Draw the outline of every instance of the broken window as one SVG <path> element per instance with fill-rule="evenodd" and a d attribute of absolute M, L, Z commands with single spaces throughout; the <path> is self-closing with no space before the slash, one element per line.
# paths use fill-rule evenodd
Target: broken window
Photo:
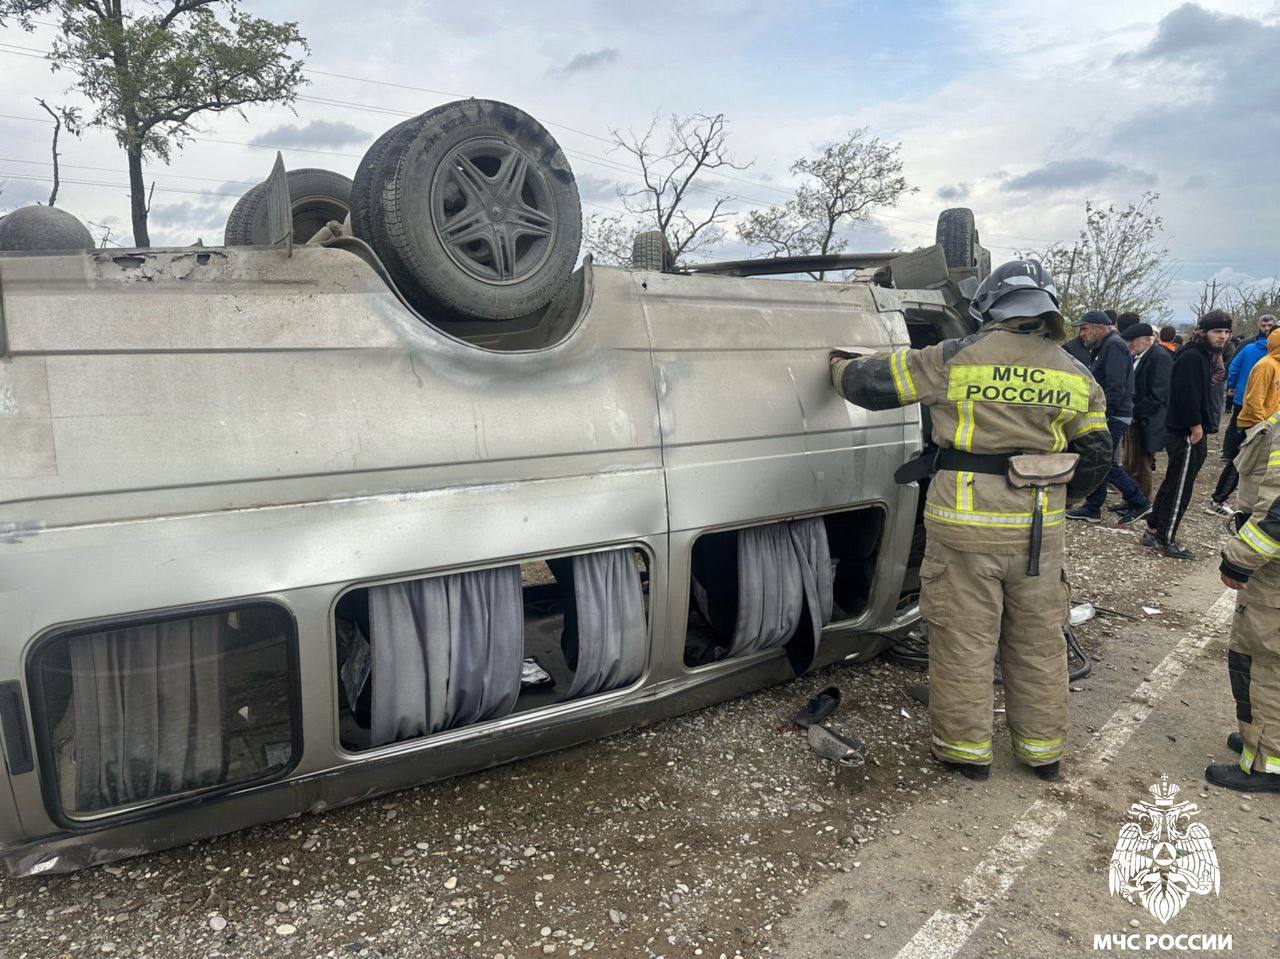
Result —
<path fill-rule="evenodd" d="M 45 641 L 36 651 L 32 669 L 41 746 L 62 812 L 75 818 L 273 777 L 293 766 L 301 729 L 296 720 L 296 632 L 291 615 L 276 605 L 259 605 L 65 633 Z"/>
<path fill-rule="evenodd" d="M 690 596 L 684 665 L 694 667 L 776 648 L 787 648 L 793 662 L 806 669 L 813 659 L 821 629 L 829 623 L 853 620 L 862 614 L 869 600 L 884 512 L 875 507 L 702 534 L 692 546 Z"/>
<path fill-rule="evenodd" d="M 648 558 L 638 549 L 622 548 L 358 588 L 344 594 L 336 609 L 340 739 L 345 748 L 357 750 L 390 744 L 628 686 L 640 678 L 648 661 Z"/>

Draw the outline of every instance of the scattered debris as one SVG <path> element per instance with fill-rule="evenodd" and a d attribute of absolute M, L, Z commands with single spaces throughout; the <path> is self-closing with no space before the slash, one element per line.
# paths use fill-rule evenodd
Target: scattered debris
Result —
<path fill-rule="evenodd" d="M 847 766 L 858 766 L 865 764 L 866 754 L 866 745 L 855 738 L 845 736 L 824 725 L 818 724 L 807 727 L 807 738 L 810 747 L 815 754 Z"/>

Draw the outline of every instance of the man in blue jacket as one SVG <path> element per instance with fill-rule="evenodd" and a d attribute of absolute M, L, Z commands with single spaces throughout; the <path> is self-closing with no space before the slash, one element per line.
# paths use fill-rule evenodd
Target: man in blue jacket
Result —
<path fill-rule="evenodd" d="M 1206 508 L 1209 512 L 1230 516 L 1234 511 L 1226 505 L 1226 500 L 1237 487 L 1239 478 L 1233 460 L 1238 451 L 1245 433 L 1238 427 L 1237 420 L 1249 376 L 1255 364 L 1267 354 L 1267 339 L 1270 333 L 1277 325 L 1277 317 L 1271 314 L 1263 314 L 1258 321 L 1258 335 L 1237 351 L 1227 370 L 1226 383 L 1226 397 L 1232 404 L 1232 413 L 1228 427 L 1223 439 L 1222 454 L 1225 463 L 1210 502 Z"/>
<path fill-rule="evenodd" d="M 1094 352 L 1091 373 L 1105 394 L 1107 424 L 1112 438 L 1113 460 L 1105 481 L 1078 507 L 1067 511 L 1066 516 L 1071 519 L 1097 523 L 1101 521 L 1101 508 L 1106 499 L 1108 485 L 1115 487 L 1122 495 L 1127 508 L 1118 516 L 1120 524 L 1128 524 L 1150 512 L 1151 503 L 1117 458 L 1121 441 L 1128 431 L 1133 418 L 1135 373 L 1132 354 L 1126 341 L 1115 331 L 1111 317 L 1102 310 L 1090 310 L 1074 323 L 1080 330 L 1080 340 Z"/>

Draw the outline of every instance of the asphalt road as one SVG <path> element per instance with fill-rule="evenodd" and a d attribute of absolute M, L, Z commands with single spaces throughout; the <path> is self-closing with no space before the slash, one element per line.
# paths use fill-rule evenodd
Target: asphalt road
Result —
<path fill-rule="evenodd" d="M 991 781 L 982 785 L 947 779 L 923 802 L 893 821 L 894 831 L 865 846 L 861 866 L 812 890 L 782 931 L 786 945 L 778 951 L 792 959 L 879 957 L 947 959 L 1132 954 L 1133 949 L 1095 948 L 1095 935 L 1137 936 L 1145 954 L 1275 957 L 1280 946 L 1275 860 L 1280 803 L 1274 795 L 1253 800 L 1203 784 L 1204 765 L 1231 759 L 1222 739 L 1234 727 L 1225 669 L 1226 620 L 1234 606 L 1215 579 L 1199 564 L 1170 583 L 1169 596 L 1152 604 L 1162 612 L 1118 630 L 1093 676 L 1073 696 L 1073 742 L 1066 779 L 1048 789 L 999 749 Z M 1192 895 L 1183 910 L 1166 924 L 1108 890 L 1108 864 L 1130 804 L 1149 798 L 1148 789 L 1164 775 L 1201 809 L 1196 819 L 1208 826 L 1221 869 L 1220 894 Z M 1231 950 L 1193 951 L 1206 940 L 1172 939 L 1174 949 L 1148 948 L 1147 936 L 1231 936 Z"/>

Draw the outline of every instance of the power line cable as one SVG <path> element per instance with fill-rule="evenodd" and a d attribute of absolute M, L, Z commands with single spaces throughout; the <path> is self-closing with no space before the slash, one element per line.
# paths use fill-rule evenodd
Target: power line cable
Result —
<path fill-rule="evenodd" d="M 416 113 L 359 102 L 300 95 L 297 100 L 325 106 L 335 106 L 388 116 L 411 117 Z M 466 98 L 465 94 L 355 76 L 308 69 L 311 74 L 450 97 Z M 196 137 L 196 141 L 324 155 L 361 158 L 355 154 Z M 600 156 L 563 147 L 567 154 L 614 171 L 636 175 L 642 172 L 638 169 Z M 765 206 L 773 205 L 770 201 L 742 194 L 733 194 L 695 183 L 689 189 L 733 200 Z M 715 174 L 718 179 L 741 183 L 790 197 L 795 191 L 723 173 Z M 935 223 L 877 211 L 876 218 L 933 229 Z M 28 55 L 44 58 L 39 48 L 0 43 L 0 52 L 15 55 Z M 1047 245 L 1054 241 L 1008 234 L 990 233 L 987 237 L 1000 238 L 1034 244 Z M 544 121 L 547 125 L 555 126 L 604 143 L 613 141 L 556 121 Z M 987 243 L 990 248 L 1016 251 L 1020 248 Z M 35 119 L 0 114 L 10 119 L 29 120 Z M 56 25 L 41 22 L 46 26 Z M 598 207 L 602 205 L 587 203 Z"/>

